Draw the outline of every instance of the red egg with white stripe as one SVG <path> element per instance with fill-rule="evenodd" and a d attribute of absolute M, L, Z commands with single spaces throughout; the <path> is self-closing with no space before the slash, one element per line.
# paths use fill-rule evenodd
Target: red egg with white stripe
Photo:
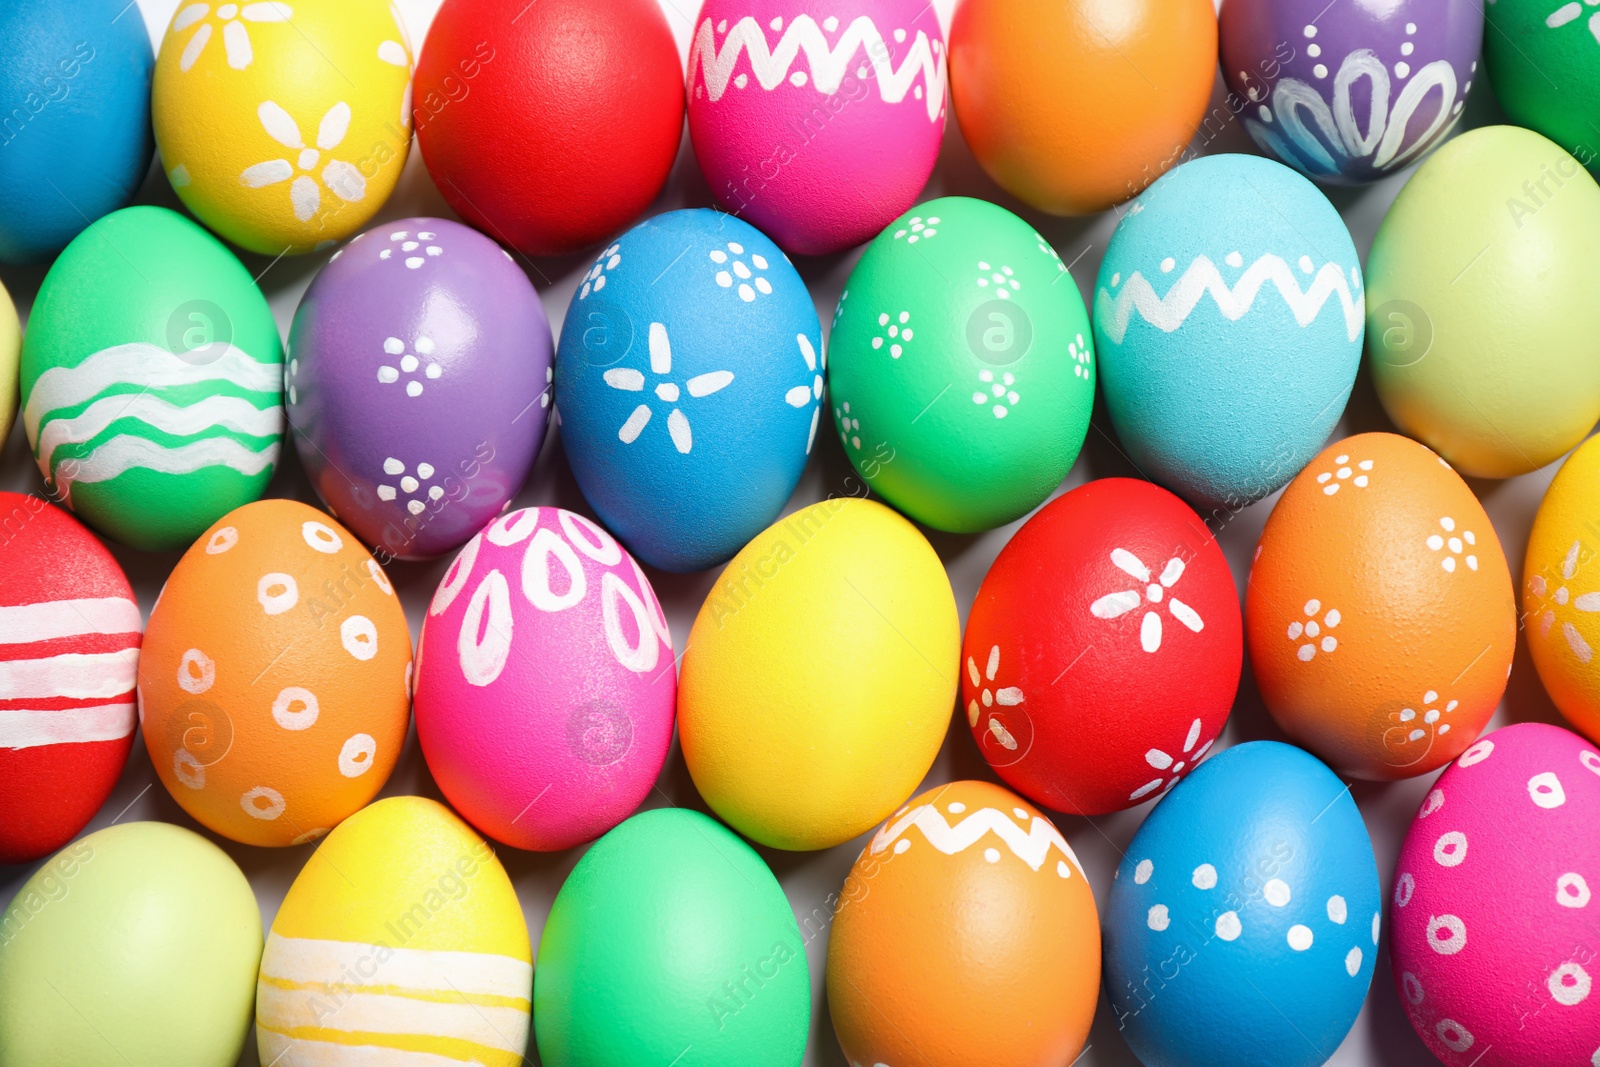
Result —
<path fill-rule="evenodd" d="M 0 547 L 7 564 L 0 568 L 0 813 L 0 864 L 25 863 L 58 850 L 82 830 L 111 792 L 125 766 L 136 726 L 135 681 L 144 624 L 125 573 L 107 549 L 78 520 L 36 496 L 0 492 Z"/>

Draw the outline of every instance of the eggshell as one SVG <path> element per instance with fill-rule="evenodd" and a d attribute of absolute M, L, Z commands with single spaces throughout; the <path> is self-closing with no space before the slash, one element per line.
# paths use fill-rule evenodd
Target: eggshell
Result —
<path fill-rule="evenodd" d="M 777 516 L 796 486 L 818 430 L 825 369 L 820 324 L 805 285 L 781 249 L 749 224 L 706 208 L 661 214 L 627 232 L 600 254 L 568 308 L 554 367 L 565 452 L 578 485 L 601 520 L 646 564 L 675 572 L 702 570 L 724 562 Z"/>
<path fill-rule="evenodd" d="M 248 271 L 224 247 L 193 222 L 163 208 L 140 206 L 118 211 L 90 225 L 54 262 L 33 305 L 20 360 L 22 420 L 41 472 L 57 498 L 97 531 L 141 550 L 170 551 L 185 548 L 217 518 L 263 494 L 276 466 L 283 427 L 281 344 L 271 311 Z"/>
<path fill-rule="evenodd" d="M 238 1060 L 248 1033 L 256 970 L 262 949 L 261 918 L 251 886 L 233 860 L 199 834 L 162 822 L 132 822 L 108 827 L 80 839 L 53 856 L 24 883 L 0 919 L 0 1065 L 7 1067 L 232 1067 Z"/>
<path fill-rule="evenodd" d="M 583 516 L 555 507 L 514 510 L 471 539 L 445 574 L 429 608 L 421 642 L 432 651 L 424 662 L 419 652 L 416 706 L 418 737 L 433 776 L 452 805 L 489 836 L 517 847 L 549 851 L 572 847 L 608 831 L 642 803 L 661 772 L 672 737 L 677 679 L 670 630 L 647 577 L 607 531 Z"/>
<path fill-rule="evenodd" d="M 798 1067 L 806 1045 L 811 998 L 805 950 L 794 915 L 779 883 L 755 851 L 719 823 L 696 811 L 671 808 L 640 813 L 616 827 L 586 852 L 557 894 L 542 934 L 534 983 L 535 1028 L 539 1055 L 545 1067 L 678 1062 L 674 1067 L 722 1067 L 729 1064 Z"/>
<path fill-rule="evenodd" d="M 936 11 L 922 0 L 822 0 L 799 14 L 781 0 L 704 0 L 688 57 L 688 118 L 697 160 L 720 204 L 768 233 L 789 252 L 810 255 L 833 253 L 868 240 L 916 201 L 936 163 L 946 116 L 946 51 Z"/>
<path fill-rule="evenodd" d="M 1095 391 L 1091 329 L 1080 295 L 1053 247 L 1024 221 L 994 204 L 968 198 L 942 198 L 918 206 L 878 235 L 852 272 L 838 306 L 831 336 L 829 387 L 835 427 L 856 470 L 875 491 L 914 519 L 939 529 L 971 533 L 1012 522 L 1039 504 L 1059 485 L 1077 457 L 1087 431 Z"/>
<path fill-rule="evenodd" d="M 725 569 L 700 609 L 686 646 L 679 689 L 679 740 L 694 783 L 715 813 L 759 844 L 794 850 L 823 849 L 846 841 L 875 826 L 905 801 L 930 767 L 944 737 L 956 692 L 960 635 L 954 599 L 943 565 L 923 536 L 906 520 L 877 502 L 836 497 L 807 507 L 761 532 Z"/>
<path fill-rule="evenodd" d="M 1104 927 L 1106 987 L 1120 1032 L 1146 1067 L 1314 1067 L 1330 1059 L 1354 1023 L 1372 979 L 1380 934 L 1380 891 L 1371 841 L 1348 788 L 1318 760 L 1293 746 L 1263 741 L 1235 746 L 1213 757 L 1177 786 L 1146 818 L 1123 857 L 1109 895 Z"/>
<path fill-rule="evenodd" d="M 325 514 L 292 500 L 272 499 L 237 509 L 218 522 L 178 562 L 151 613 L 139 666 L 140 723 L 153 765 L 166 788 L 190 815 L 213 831 L 246 844 L 280 846 L 313 841 L 374 798 L 392 770 L 406 733 L 412 670 L 410 638 L 403 612 L 384 571 L 351 534 Z"/>
<path fill-rule="evenodd" d="M 1008 192 L 1036 208 L 1060 215 L 1090 215 L 1134 196 L 1178 161 L 1202 121 L 1216 74 L 1217 24 L 1212 0 L 1094 0 L 1064 5 L 1054 0 L 966 0 L 956 7 L 950 34 L 950 81 L 956 116 L 967 143 L 988 174 Z"/>
<path fill-rule="evenodd" d="M 1600 443 L 1591 437 L 1569 457 L 1551 483 L 1535 517 L 1529 537 L 1523 570 L 1522 614 L 1527 630 L 1528 649 L 1545 690 L 1573 727 L 1592 740 L 1600 736 L 1600 674 L 1592 664 L 1595 648 L 1600 645 L 1600 598 L 1593 584 L 1600 567 L 1595 565 L 1593 522 L 1600 490 Z"/>
<path fill-rule="evenodd" d="M 1240 677 L 1243 643 L 1238 596 L 1226 559 L 1203 521 L 1175 496 L 1145 481 L 1112 477 L 1089 482 L 1048 503 L 1011 538 L 985 577 L 971 611 L 964 641 L 960 699 L 980 751 L 1004 781 L 1039 803 L 1068 813 L 1093 815 L 1117 811 L 1164 793 L 1205 756 L 1226 723 Z"/>
<path fill-rule="evenodd" d="M 1600 417 L 1600 304 L 1593 300 L 1595 254 L 1600 247 L 1600 188 L 1575 158 L 1537 134 L 1516 127 L 1492 126 L 1468 131 L 1437 152 L 1408 181 L 1379 227 L 1368 257 L 1369 366 L 1380 401 L 1399 429 L 1429 445 L 1468 476 L 1504 479 L 1550 463 L 1581 441 Z"/>
<path fill-rule="evenodd" d="M 301 300 L 290 335 L 287 376 L 288 415 L 303 468 L 330 510 L 368 544 L 400 558 L 430 557 L 456 548 L 501 512 L 523 484 L 544 437 L 553 392 L 551 331 L 536 291 L 520 268 L 491 240 L 466 226 L 441 218 L 406 218 L 367 230 L 330 259 Z"/>
<path fill-rule="evenodd" d="M 1592 833 L 1600 808 L 1600 756 L 1591 744 L 1564 729 L 1540 723 L 1521 723 L 1497 730 L 1477 742 L 1441 775 L 1419 808 L 1397 862 L 1390 933 L 1391 965 L 1408 1019 L 1429 1050 L 1447 1067 L 1545 1067 L 1589 1063 L 1600 1054 L 1600 998 L 1590 998 L 1595 963 L 1590 886 L 1600 870 L 1600 850 Z"/>
<path fill-rule="evenodd" d="M 141 19 L 120 17 L 128 11 L 124 0 L 9 0 L 0 11 L 0 40 L 7 42 L 0 63 L 0 173 L 0 263 L 15 264 L 47 261 L 91 222 L 129 202 L 144 179 L 151 161 L 150 86 L 155 57 Z"/>
<path fill-rule="evenodd" d="M 256 1004 L 257 1043 L 261 1064 L 315 1063 L 321 1067 L 369 1067 L 374 1063 L 470 1062 L 489 1067 L 518 1067 L 528 1047 L 533 962 L 525 920 L 511 882 L 490 847 L 444 806 L 419 796 L 387 797 L 351 817 L 321 844 L 296 878 L 275 917 L 262 954 Z"/>
<path fill-rule="evenodd" d="M 1458 756 L 1480 734 L 1498 704 L 1511 668 L 1517 629 L 1516 605 L 1508 567 L 1494 528 L 1470 488 L 1436 455 L 1411 440 L 1387 433 L 1368 433 L 1341 440 L 1323 451 L 1287 488 L 1267 521 L 1251 570 L 1246 597 L 1246 620 L 1251 660 L 1262 699 L 1282 729 L 1345 775 L 1388 781 L 1428 773 Z"/>
<path fill-rule="evenodd" d="M 1011 792 L 985 781 L 956 781 L 922 793 L 878 831 L 856 861 L 841 891 L 829 937 L 827 968 L 829 1010 L 845 1056 L 852 1063 L 915 1063 L 933 1067 L 1040 1067 L 1070 1063 L 1083 1048 L 1096 1007 L 1100 974 L 1100 936 L 1093 892 L 1072 849 L 1047 818 Z"/>
<path fill-rule="evenodd" d="M 0 446 L 8 439 L 17 412 L 19 363 L 21 347 L 21 329 L 14 305 L 3 283 L 0 283 Z"/>
<path fill-rule="evenodd" d="M 182 4 L 176 11 L 160 46 L 152 93 L 155 137 L 169 181 L 184 205 L 215 232 L 244 249 L 271 256 L 303 253 L 330 246 L 360 230 L 385 204 L 404 167 L 411 139 L 411 50 L 397 6 L 384 0 L 296 0 L 292 3 Z"/>
<path fill-rule="evenodd" d="M 1325 0 L 1230 0 L 1221 7 L 1219 29 L 1223 75 L 1246 131 L 1263 151 L 1314 179 L 1331 184 L 1365 184 L 1413 164 L 1451 134 L 1473 83 L 1484 34 L 1481 9 L 1447 0 L 1416 0 L 1326 7 Z"/>
<path fill-rule="evenodd" d="M 1593 168 L 1597 155 L 1593 117 L 1600 108 L 1600 57 L 1595 51 L 1594 13 L 1564 3 L 1554 4 L 1537 0 L 1499 0 L 1483 9 L 1487 24 L 1484 38 L 1486 67 L 1502 109 L 1515 124 L 1540 132 Z"/>
<path fill-rule="evenodd" d="M 1359 367 L 1363 332 L 1363 288 L 1357 254 L 1341 216 L 1313 184 L 1284 165 L 1254 156 L 1221 154 L 1188 161 L 1146 191 L 1122 217 L 1106 251 L 1096 288 L 1094 322 L 1106 405 L 1124 449 L 1140 471 L 1195 503 L 1227 515 L 1281 487 L 1315 455 L 1342 413 Z"/>
<path fill-rule="evenodd" d="M 531 256 L 567 255 L 611 237 L 643 212 L 662 190 L 678 151 L 684 117 L 684 70 L 670 26 L 656 0 L 544 0 L 528 5 L 492 0 L 444 0 L 434 17 L 417 67 L 415 113 L 419 149 L 441 195 L 466 222 Z"/>

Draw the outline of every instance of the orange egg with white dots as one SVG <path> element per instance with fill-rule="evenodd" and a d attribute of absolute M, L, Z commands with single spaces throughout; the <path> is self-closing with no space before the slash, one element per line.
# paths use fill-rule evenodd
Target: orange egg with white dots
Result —
<path fill-rule="evenodd" d="M 248 504 L 225 515 L 194 543 L 175 567 L 149 618 L 138 674 L 139 713 L 145 743 L 163 785 L 192 817 L 216 833 L 246 844 L 281 847 L 316 840 L 377 795 L 395 765 L 408 726 L 413 651 L 403 610 L 383 569 L 359 541 L 328 515 L 295 501 L 273 499 Z"/>

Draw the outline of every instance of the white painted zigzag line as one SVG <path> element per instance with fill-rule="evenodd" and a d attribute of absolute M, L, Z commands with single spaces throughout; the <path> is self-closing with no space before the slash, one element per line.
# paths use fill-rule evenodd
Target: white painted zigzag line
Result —
<path fill-rule="evenodd" d="M 1084 871 L 1071 847 L 1047 819 L 1035 816 L 1028 831 L 1024 832 L 1008 814 L 992 808 L 984 808 L 966 815 L 953 828 L 932 804 L 924 804 L 911 809 L 889 823 L 875 835 L 869 847 L 869 853 L 879 855 L 911 828 L 916 827 L 934 848 L 949 856 L 963 851 L 991 832 L 999 836 L 1013 854 L 1037 871 L 1046 861 L 1051 846 L 1056 847 L 1082 876 Z"/>
<path fill-rule="evenodd" d="M 276 405 L 261 409 L 243 397 L 218 395 L 208 397 L 186 406 L 179 406 L 151 393 L 109 395 L 94 402 L 80 414 L 70 419 L 57 419 L 47 424 L 39 434 L 37 448 L 39 462 L 43 468 L 50 464 L 55 450 L 63 445 L 89 441 L 107 429 L 113 422 L 123 419 L 135 419 L 155 429 L 174 436 L 192 436 L 218 426 L 250 436 L 277 437 L 283 433 L 283 407 Z"/>
<path fill-rule="evenodd" d="M 174 475 L 188 474 L 207 467 L 224 466 L 248 477 L 270 469 L 275 465 L 280 446 L 277 440 L 261 451 L 253 451 L 232 438 L 221 437 L 205 438 L 172 449 L 142 437 L 123 434 L 110 439 L 84 458 L 55 472 L 56 485 L 69 497 L 72 485 L 109 481 L 136 467 Z"/>

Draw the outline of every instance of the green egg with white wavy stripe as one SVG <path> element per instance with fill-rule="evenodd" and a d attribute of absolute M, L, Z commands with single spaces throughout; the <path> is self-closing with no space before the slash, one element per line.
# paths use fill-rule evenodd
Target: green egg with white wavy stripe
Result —
<path fill-rule="evenodd" d="M 224 246 L 195 223 L 167 209 L 140 205 L 101 217 L 69 244 L 48 272 L 30 314 L 21 357 L 21 416 L 30 445 L 53 495 L 99 532 L 138 549 L 162 551 L 182 549 L 226 512 L 262 497 L 276 467 L 283 429 L 283 359 L 280 338 L 268 304 L 248 271 Z"/>

